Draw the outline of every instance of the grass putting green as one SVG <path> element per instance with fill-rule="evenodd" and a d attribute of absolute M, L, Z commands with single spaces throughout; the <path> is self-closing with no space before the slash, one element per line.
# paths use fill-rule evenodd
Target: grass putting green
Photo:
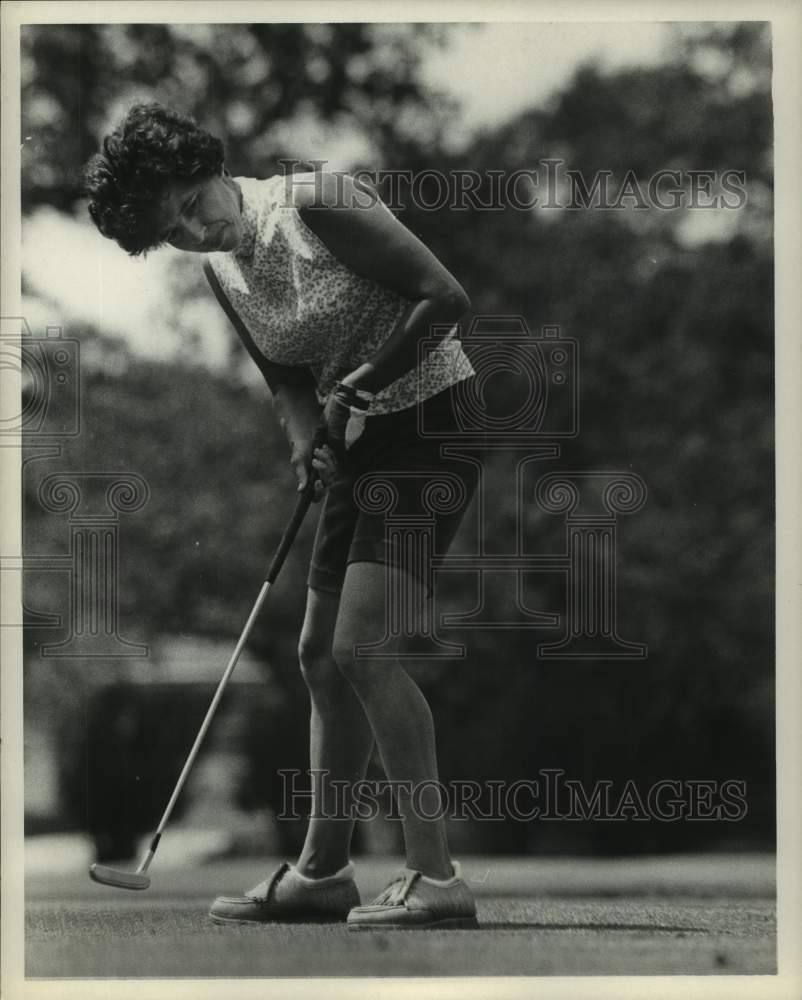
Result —
<path fill-rule="evenodd" d="M 187 869 L 152 867 L 153 887 L 134 894 L 97 885 L 82 871 L 49 878 L 40 873 L 27 879 L 26 932 L 26 973 L 27 977 L 88 978 L 384 976 L 770 974 L 776 971 L 774 860 L 769 854 L 607 860 L 463 857 L 463 870 L 477 897 L 480 930 L 353 932 L 343 925 L 289 924 L 219 927 L 205 916 L 210 902 L 219 893 L 237 893 L 259 879 L 276 864 L 275 859 L 215 862 Z M 357 879 L 364 900 L 376 894 L 401 864 L 401 859 L 356 859 Z"/>

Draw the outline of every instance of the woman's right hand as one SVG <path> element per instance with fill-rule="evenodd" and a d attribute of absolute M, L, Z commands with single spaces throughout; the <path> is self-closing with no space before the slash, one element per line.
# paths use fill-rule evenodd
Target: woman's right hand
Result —
<path fill-rule="evenodd" d="M 339 465 L 335 455 L 330 446 L 325 444 L 320 446 L 317 438 L 313 437 L 295 450 L 291 459 L 298 482 L 297 492 L 301 492 L 306 488 L 310 474 L 316 474 L 315 492 L 313 498 L 314 502 L 319 502 L 323 497 L 326 490 L 339 478 Z"/>

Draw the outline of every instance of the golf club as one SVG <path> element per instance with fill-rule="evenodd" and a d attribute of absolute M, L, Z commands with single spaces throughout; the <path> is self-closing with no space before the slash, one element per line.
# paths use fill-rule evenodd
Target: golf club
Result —
<path fill-rule="evenodd" d="M 123 872 L 95 863 L 90 866 L 89 873 L 93 880 L 104 885 L 131 890 L 143 890 L 149 888 L 150 880 L 147 871 L 153 859 L 162 834 L 192 766 L 229 680 L 270 587 L 275 581 L 314 497 L 317 475 L 315 470 L 310 470 L 307 484 L 300 494 L 293 514 L 286 528 L 270 565 L 258 596 L 223 675 L 158 826 L 145 855 L 135 872 Z M 319 430 L 315 440 L 315 446 L 322 444 L 324 435 Z"/>

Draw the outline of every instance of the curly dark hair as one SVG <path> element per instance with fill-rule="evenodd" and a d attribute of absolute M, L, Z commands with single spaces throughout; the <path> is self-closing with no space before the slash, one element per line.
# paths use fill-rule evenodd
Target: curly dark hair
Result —
<path fill-rule="evenodd" d="M 141 103 L 131 107 L 122 123 L 103 139 L 103 151 L 92 158 L 85 168 L 85 188 L 90 200 L 88 208 L 95 225 L 104 236 L 113 239 L 133 257 L 163 245 L 163 229 L 160 217 L 160 199 L 169 180 L 210 177 L 221 172 L 225 151 L 221 141 L 197 125 L 194 119 L 156 103 Z"/>

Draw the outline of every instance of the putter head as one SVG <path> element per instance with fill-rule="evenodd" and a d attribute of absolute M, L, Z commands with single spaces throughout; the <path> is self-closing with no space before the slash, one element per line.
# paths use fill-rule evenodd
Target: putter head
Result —
<path fill-rule="evenodd" d="M 150 885 L 150 878 L 146 874 L 122 872 L 95 863 L 90 866 L 89 873 L 91 878 L 98 883 L 109 886 L 131 890 L 146 890 Z"/>

